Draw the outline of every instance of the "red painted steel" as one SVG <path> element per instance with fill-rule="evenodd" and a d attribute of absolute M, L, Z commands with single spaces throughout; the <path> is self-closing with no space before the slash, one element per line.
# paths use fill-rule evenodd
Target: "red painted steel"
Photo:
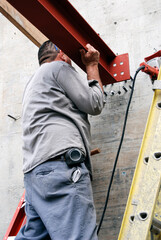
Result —
<path fill-rule="evenodd" d="M 160 50 L 155 53 L 145 58 L 144 58 L 147 63 L 148 61 L 157 57 L 161 57 L 161 50 Z"/>
<path fill-rule="evenodd" d="M 24 207 L 25 192 L 24 192 L 19 203 L 17 208 L 12 219 L 10 224 L 4 237 L 3 240 L 7 240 L 9 236 L 16 236 L 22 226 L 25 225 L 26 221 L 26 217 Z"/>
<path fill-rule="evenodd" d="M 79 66 L 84 70 L 86 70 L 80 59 L 79 49 L 84 48 L 88 42 L 89 43 L 99 50 L 100 54 L 101 54 L 99 67 L 100 71 L 101 78 L 104 85 L 116 82 L 130 79 L 129 66 L 129 59 L 127 54 L 116 56 L 113 52 L 104 42 L 99 36 L 89 25 L 81 16 L 70 3 L 66 0 L 29 0 L 25 1 L 19 0 L 6 0 L 14 7 L 47 37 L 57 45 L 61 49 Z"/>
<path fill-rule="evenodd" d="M 159 69 L 157 67 L 153 67 L 149 65 L 145 62 L 144 62 L 139 65 L 141 66 L 145 66 L 144 70 L 143 68 L 142 71 L 143 72 L 144 72 L 148 74 L 150 76 L 151 80 L 157 80 L 159 72 Z"/>
<path fill-rule="evenodd" d="M 149 63 L 150 65 L 150 60 L 154 60 L 156 58 L 160 58 L 161 56 L 161 50 L 158 51 L 151 55 L 143 59 L 146 61 L 142 63 L 141 62 L 140 66 L 145 66 L 144 70 L 143 68 L 142 71 L 143 72 L 144 72 L 148 74 L 150 77 L 152 81 L 157 80 L 159 72 L 159 68 L 158 67 L 160 66 L 156 66 L 153 64 L 155 66 L 150 66 Z M 156 65 L 158 65 L 156 60 L 155 64 L 156 62 Z"/>

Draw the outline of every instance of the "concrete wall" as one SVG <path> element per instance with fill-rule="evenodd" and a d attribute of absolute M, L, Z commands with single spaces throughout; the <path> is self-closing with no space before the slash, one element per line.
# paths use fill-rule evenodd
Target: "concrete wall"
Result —
<path fill-rule="evenodd" d="M 32 74 L 38 66 L 37 59 L 37 47 L 32 44 L 28 39 L 3 16 L 0 13 L 0 239 L 3 238 L 22 195 L 24 190 L 23 185 L 22 162 L 22 154 L 21 147 L 22 149 L 21 128 L 21 102 L 25 85 Z M 18 119 L 16 121 L 7 116 L 10 115 Z"/>
<path fill-rule="evenodd" d="M 7 116 L 9 113 L 15 117 L 21 117 L 21 100 L 24 87 L 28 79 L 37 67 L 37 48 L 0 14 L 0 51 L 1 55 L 0 62 L 0 144 L 0 174 L 1 178 L 0 185 L 0 237 L 3 237 L 23 192 L 23 176 L 21 170 L 22 166 L 21 137 L 21 118 L 15 121 Z M 79 1 L 69 0 L 71 2 L 114 52 L 120 54 L 128 52 L 130 57 L 130 63 L 131 75 L 133 76 L 136 70 L 145 57 L 153 53 L 157 50 L 161 49 L 159 34 L 161 30 L 160 22 L 161 14 L 161 2 L 158 0 L 136 0 L 132 1 L 128 0 L 92 0 L 88 1 L 84 0 Z M 149 77 L 140 72 L 136 82 L 134 95 L 129 114 L 125 138 L 119 159 L 112 188 L 108 207 L 104 221 L 100 233 L 100 240 L 115 240 L 117 239 L 130 186 L 134 171 L 145 126 L 153 94 Z M 106 90 L 108 94 L 107 103 L 101 115 L 96 117 L 89 117 L 91 123 L 92 135 L 92 148 L 98 147 L 102 150 L 100 154 L 92 157 L 94 173 L 93 188 L 94 197 L 97 213 L 98 223 L 101 215 L 104 203 L 113 165 L 120 139 L 125 112 L 130 92 L 131 80 L 124 83 L 119 83 L 107 86 Z M 123 91 L 122 86 L 127 88 L 128 92 Z M 116 94 L 110 95 L 111 90 Z M 120 96 L 118 93 L 119 89 L 121 92 Z"/>

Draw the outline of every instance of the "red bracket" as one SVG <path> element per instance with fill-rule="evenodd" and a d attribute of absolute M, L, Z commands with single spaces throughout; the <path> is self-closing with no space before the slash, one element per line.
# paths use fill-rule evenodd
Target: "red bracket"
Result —
<path fill-rule="evenodd" d="M 161 50 L 160 50 L 155 53 L 143 59 L 146 61 L 147 63 L 148 61 L 157 57 L 161 57 Z"/>
<path fill-rule="evenodd" d="M 79 49 L 84 48 L 88 42 L 95 47 L 100 53 L 100 62 L 99 66 L 100 74 L 102 81 L 104 85 L 130 79 L 129 63 L 129 59 L 128 54 L 124 54 L 117 56 L 112 51 L 99 36 L 89 25 L 81 16 L 71 4 L 66 0 L 29 0 L 25 1 L 15 0 L 6 0 L 14 7 L 36 27 L 48 38 L 52 41 L 61 49 L 80 67 L 85 71 L 85 67 L 82 63 L 80 58 Z"/>

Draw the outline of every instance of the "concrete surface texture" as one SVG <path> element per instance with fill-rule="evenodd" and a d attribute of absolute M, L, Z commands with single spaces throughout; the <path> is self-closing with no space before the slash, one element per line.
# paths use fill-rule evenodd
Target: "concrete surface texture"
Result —
<path fill-rule="evenodd" d="M 23 192 L 22 156 L 21 125 L 21 101 L 25 85 L 30 77 L 37 68 L 37 48 L 7 20 L 1 14 L 0 16 L 0 107 L 0 174 L 1 178 L 0 183 L 0 238 L 3 238 L 12 217 Z M 161 43 L 159 37 L 161 30 L 160 22 L 161 14 L 161 2 L 158 0 L 136 0 L 132 1 L 128 0 L 92 0 L 88 1 L 84 0 L 79 1 L 69 0 L 114 52 L 120 54 L 128 52 L 130 57 L 130 64 L 131 76 L 133 76 L 136 70 L 145 57 L 152 54 L 157 50 L 161 50 Z M 110 196 L 109 203 L 100 234 L 99 240 L 116 240 L 118 236 L 125 207 L 139 151 L 150 106 L 153 94 L 151 82 L 148 76 L 143 73 L 139 73 L 135 86 L 135 90 L 129 114 L 125 138 L 120 155 Z M 92 148 L 98 147 L 101 149 L 101 153 L 92 157 L 94 175 L 93 186 L 94 199 L 97 212 L 97 218 L 99 223 L 112 170 L 114 161 L 119 143 L 127 104 L 131 90 L 130 88 L 133 82 L 129 81 L 106 86 L 105 90 L 108 92 L 107 103 L 101 115 L 94 117 L 88 116 L 91 123 L 92 137 Z M 8 114 L 14 116 L 17 120 L 11 119 Z M 128 91 L 127 92 L 121 87 L 125 86 Z M 113 90 L 114 95 L 111 94 Z"/>

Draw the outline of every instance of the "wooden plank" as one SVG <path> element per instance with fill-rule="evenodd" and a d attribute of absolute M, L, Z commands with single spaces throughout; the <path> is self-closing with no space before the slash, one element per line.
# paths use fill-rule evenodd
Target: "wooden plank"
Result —
<path fill-rule="evenodd" d="M 48 40 L 46 36 L 43 34 L 33 25 L 24 17 L 11 5 L 5 0 L 0 0 L 0 12 L 13 24 L 27 37 L 37 46 L 40 47 L 40 46 L 44 41 Z"/>

